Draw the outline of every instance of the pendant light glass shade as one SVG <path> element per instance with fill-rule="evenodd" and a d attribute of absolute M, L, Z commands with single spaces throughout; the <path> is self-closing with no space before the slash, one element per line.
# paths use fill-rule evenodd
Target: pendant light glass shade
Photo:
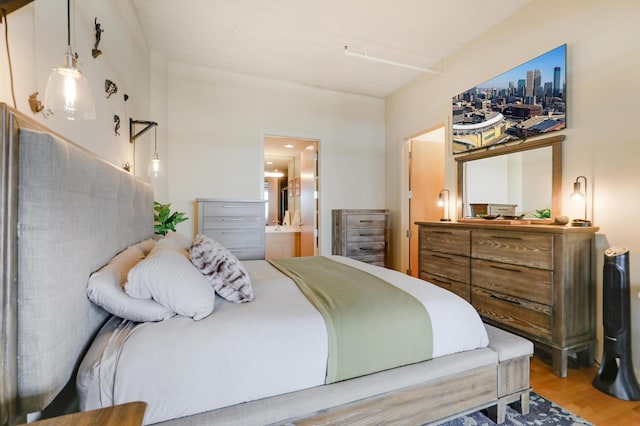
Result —
<path fill-rule="evenodd" d="M 68 0 L 67 5 L 67 51 L 64 56 L 62 65 L 53 69 L 49 77 L 45 93 L 44 100 L 45 111 L 56 116 L 61 116 L 70 120 L 85 119 L 95 119 L 95 106 L 88 83 L 82 72 L 77 68 L 77 56 L 72 53 L 70 42 L 70 6 Z"/>
<path fill-rule="evenodd" d="M 164 170 L 161 166 L 160 160 L 157 151 L 157 124 L 154 128 L 154 152 L 149 162 L 147 172 L 148 176 L 153 177 L 157 177 L 164 176 Z"/>
<path fill-rule="evenodd" d="M 161 166 L 160 160 L 157 152 L 154 152 L 149 163 L 147 173 L 148 171 L 148 176 L 152 177 L 156 177 L 163 176 L 163 169 Z"/>

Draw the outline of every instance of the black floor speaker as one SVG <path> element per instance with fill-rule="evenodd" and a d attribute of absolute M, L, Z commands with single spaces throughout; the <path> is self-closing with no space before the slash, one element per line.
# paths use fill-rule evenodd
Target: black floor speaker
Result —
<path fill-rule="evenodd" d="M 604 338 L 603 356 L 599 370 L 592 383 L 595 387 L 603 392 L 623 400 L 640 400 L 640 389 L 634 372 L 631 349 L 630 310 L 629 250 L 624 247 L 611 247 L 605 251 L 603 275 L 603 316 Z"/>

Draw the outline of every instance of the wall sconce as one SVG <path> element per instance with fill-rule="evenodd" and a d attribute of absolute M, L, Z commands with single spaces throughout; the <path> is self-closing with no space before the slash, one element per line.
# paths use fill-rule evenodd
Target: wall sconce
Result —
<path fill-rule="evenodd" d="M 154 129 L 154 152 L 150 160 L 147 171 L 148 176 L 155 177 L 163 176 L 164 171 L 161 165 L 157 151 L 157 132 L 156 128 L 158 124 L 156 122 L 140 120 L 134 120 L 130 118 L 130 143 L 135 144 L 135 140 L 153 127 Z M 146 125 L 143 129 L 136 133 L 135 132 L 135 125 Z M 135 175 L 135 152 L 134 154 L 133 170 Z"/>
<path fill-rule="evenodd" d="M 67 0 L 67 51 L 64 56 L 63 63 L 60 67 L 53 68 L 48 80 L 44 98 L 44 105 L 48 114 L 58 114 L 63 116 L 70 120 L 81 119 L 95 119 L 95 107 L 88 83 L 82 72 L 78 69 L 77 64 L 78 57 L 77 53 L 72 53 L 71 43 L 70 16 L 70 0 Z"/>
<path fill-rule="evenodd" d="M 439 220 L 442 221 L 447 221 L 445 222 L 451 221 L 450 216 L 450 194 L 449 190 L 445 188 L 440 191 L 438 197 L 438 203 L 437 201 L 438 206 L 443 207 L 444 207 L 444 217 Z M 446 200 L 444 199 L 443 194 L 445 194 L 446 192 Z"/>
<path fill-rule="evenodd" d="M 571 195 L 571 199 L 575 202 L 584 202 L 584 219 L 576 219 L 572 220 L 571 225 L 574 226 L 586 227 L 591 226 L 591 221 L 587 220 L 587 178 L 584 176 L 578 176 L 575 181 L 573 185 L 574 191 Z M 581 192 L 580 178 L 584 180 L 584 193 Z"/>

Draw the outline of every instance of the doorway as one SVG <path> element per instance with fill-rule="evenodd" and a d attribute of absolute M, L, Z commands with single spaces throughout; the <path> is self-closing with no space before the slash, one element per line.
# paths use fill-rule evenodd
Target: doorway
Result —
<path fill-rule="evenodd" d="M 425 221 L 437 221 L 444 216 L 443 208 L 438 205 L 438 195 L 444 187 L 445 179 L 445 138 L 444 125 L 408 139 L 403 147 L 405 162 L 405 174 L 407 181 L 408 195 L 402 209 L 406 212 L 403 216 L 408 218 L 406 231 L 407 269 L 407 274 L 412 276 L 419 277 L 419 270 L 418 263 L 419 257 L 418 234 L 418 227 L 414 222 Z"/>
<path fill-rule="evenodd" d="M 267 227 L 267 253 L 271 258 L 280 257 L 290 257 L 291 251 L 269 251 L 269 240 L 284 240 L 283 231 L 294 233 L 299 248 L 293 251 L 293 256 L 313 256 L 319 254 L 319 190 L 319 168 L 318 151 L 319 141 L 314 139 L 264 135 L 264 173 L 265 223 Z M 269 236 L 269 232 L 275 233 Z"/>

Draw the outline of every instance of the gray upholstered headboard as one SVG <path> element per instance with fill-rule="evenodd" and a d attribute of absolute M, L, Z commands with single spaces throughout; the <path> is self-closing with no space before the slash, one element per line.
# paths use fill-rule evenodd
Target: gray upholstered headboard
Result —
<path fill-rule="evenodd" d="M 0 388 L 0 424 L 11 423 L 20 415 L 42 409 L 49 404 L 71 378 L 90 341 L 107 317 L 107 313 L 91 303 L 86 297 L 86 284 L 90 273 L 100 268 L 114 255 L 131 244 L 153 236 L 153 191 L 150 185 L 46 129 L 27 117 L 0 103 L 2 134 L 2 165 L 1 186 L 2 218 L 0 258 L 2 263 L 1 321 L 0 325 L 2 384 Z"/>

